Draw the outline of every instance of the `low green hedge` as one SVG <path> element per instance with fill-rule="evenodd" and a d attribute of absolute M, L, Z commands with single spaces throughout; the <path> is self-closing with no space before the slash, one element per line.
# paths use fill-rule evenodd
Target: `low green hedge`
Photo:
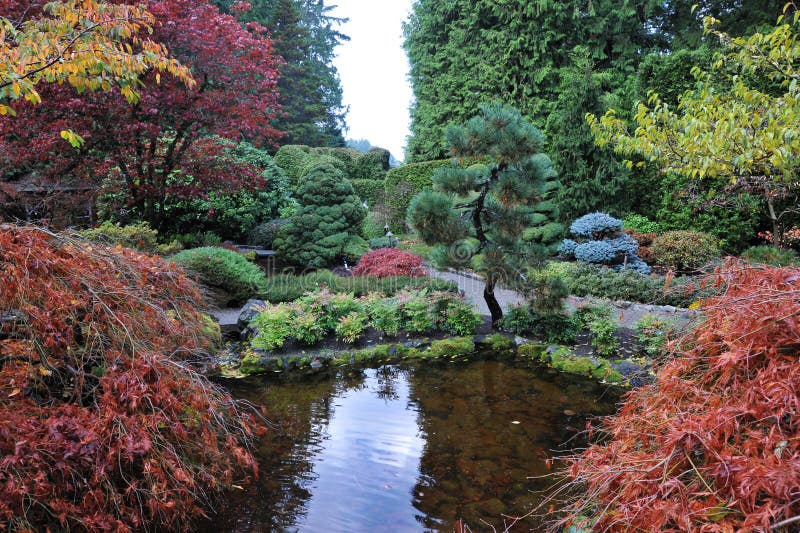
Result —
<path fill-rule="evenodd" d="M 432 291 L 444 291 L 458 293 L 458 288 L 456 283 L 435 278 L 413 278 L 401 276 L 378 279 L 373 277 L 341 277 L 327 270 L 321 270 L 301 275 L 297 275 L 285 273 L 276 275 L 269 278 L 266 288 L 261 294 L 264 299 L 273 303 L 294 301 L 308 292 L 316 290 L 324 286 L 334 292 L 340 292 L 351 293 L 358 297 L 374 292 L 379 292 L 391 296 L 404 289 L 421 289 L 426 288 Z"/>
<path fill-rule="evenodd" d="M 264 293 L 267 289 L 267 278 L 258 266 L 247 261 L 244 256 L 234 251 L 217 247 L 203 247 L 183 251 L 172 257 L 173 261 L 196 275 L 199 282 L 208 287 L 224 293 L 220 295 L 219 305 L 229 305 L 242 302 L 250 298 Z"/>

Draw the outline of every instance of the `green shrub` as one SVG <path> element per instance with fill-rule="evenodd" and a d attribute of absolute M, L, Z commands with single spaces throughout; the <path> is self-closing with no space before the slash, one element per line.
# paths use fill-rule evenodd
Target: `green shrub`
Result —
<path fill-rule="evenodd" d="M 411 199 L 419 192 L 432 185 L 432 175 L 438 169 L 449 164 L 450 160 L 432 161 L 407 164 L 390 170 L 386 173 L 385 186 L 386 204 L 390 212 L 390 225 L 395 232 L 406 232 L 406 215 Z"/>
<path fill-rule="evenodd" d="M 697 180 L 678 175 L 667 175 L 663 180 L 664 193 L 662 206 L 656 217 L 664 229 L 701 231 L 714 236 L 718 241 L 720 247 L 730 253 L 735 253 L 745 248 L 752 237 L 756 235 L 761 224 L 763 208 L 761 199 L 742 191 L 730 194 L 722 193 L 729 184 L 726 177 Z M 714 205 L 719 199 L 720 194 L 725 194 L 726 205 Z"/>
<path fill-rule="evenodd" d="M 279 167 L 283 169 L 289 181 L 290 185 L 294 186 L 295 184 L 299 183 L 306 160 L 310 155 L 311 150 L 310 147 L 301 145 L 284 145 L 279 148 L 274 157 L 274 161 Z"/>
<path fill-rule="evenodd" d="M 444 291 L 458 293 L 458 288 L 454 282 L 433 278 L 410 278 L 406 276 L 401 276 L 386 278 L 362 277 L 341 277 L 326 270 L 320 270 L 315 272 L 298 276 L 290 274 L 279 274 L 268 278 L 268 284 L 266 289 L 261 295 L 264 299 L 273 303 L 293 301 L 301 297 L 307 292 L 316 290 L 323 286 L 334 292 L 352 293 L 358 298 L 372 292 L 378 292 L 391 296 L 402 290 L 418 290 L 427 289 L 431 291 Z"/>
<path fill-rule="evenodd" d="M 618 328 L 613 319 L 607 318 L 596 318 L 588 323 L 588 328 L 591 334 L 591 344 L 597 354 L 603 357 L 610 357 L 616 354 L 620 346 L 619 341 L 615 334 Z"/>
<path fill-rule="evenodd" d="M 367 152 L 362 154 L 356 159 L 353 179 L 378 180 L 383 180 L 390 167 L 390 152 L 382 148 L 373 147 Z"/>
<path fill-rule="evenodd" d="M 299 342 L 307 346 L 312 346 L 323 340 L 329 331 L 318 314 L 307 310 L 301 309 L 296 311 L 293 317 L 291 325 L 292 336 Z"/>
<path fill-rule="evenodd" d="M 502 329 L 516 335 L 527 335 L 556 344 L 570 344 L 574 343 L 577 335 L 582 327 L 582 323 L 578 317 L 559 312 L 541 312 L 529 306 L 515 306 L 510 309 L 503 318 Z"/>
<path fill-rule="evenodd" d="M 154 254 L 158 252 L 159 248 L 157 240 L 158 234 L 157 230 L 152 229 L 147 222 L 141 222 L 134 224 L 123 226 L 119 226 L 107 221 L 95 228 L 79 231 L 80 235 L 89 240 L 94 241 L 113 246 L 118 245 L 134 249 L 150 254 Z"/>
<path fill-rule="evenodd" d="M 368 244 L 371 250 L 376 250 L 386 248 L 394 248 L 398 246 L 399 240 L 394 237 L 380 237 L 376 238 L 369 239 Z"/>
<path fill-rule="evenodd" d="M 385 203 L 385 197 L 384 180 L 369 179 L 353 179 L 351 182 L 355 193 L 362 201 L 366 201 L 369 206 L 381 205 Z"/>
<path fill-rule="evenodd" d="M 448 303 L 445 313 L 445 320 L 442 329 L 448 333 L 455 335 L 474 335 L 482 320 L 481 316 L 474 311 L 470 303 L 463 300 L 448 298 L 444 298 Z"/>
<path fill-rule="evenodd" d="M 366 213 L 350 183 L 339 170 L 329 164 L 323 164 L 314 168 L 299 188 L 297 198 L 301 206 L 287 224 L 281 228 L 274 242 L 274 249 L 280 253 L 280 259 L 291 264 L 317 268 L 341 263 L 342 259 L 356 260 L 368 250 L 368 244 L 354 232 L 360 228 Z"/>
<path fill-rule="evenodd" d="M 366 308 L 371 324 L 385 335 L 396 336 L 400 330 L 402 319 L 402 314 L 399 306 L 396 300 L 380 298 L 366 304 Z"/>
<path fill-rule="evenodd" d="M 193 232 L 174 235 L 174 240 L 178 242 L 184 248 L 188 249 L 192 248 L 216 246 L 221 244 L 222 240 L 220 236 L 210 231 L 206 231 L 204 232 Z"/>
<path fill-rule="evenodd" d="M 401 308 L 403 320 L 402 325 L 402 329 L 411 333 L 423 333 L 432 329 L 434 325 L 429 307 L 429 303 L 425 298 L 418 295 L 414 295 L 411 299 L 403 303 Z"/>
<path fill-rule="evenodd" d="M 721 254 L 715 238 L 708 234 L 690 230 L 680 230 L 678 231 L 670 231 L 656 237 L 651 247 L 651 253 L 656 264 L 680 271 L 695 271 L 719 258 Z"/>
<path fill-rule="evenodd" d="M 196 274 L 201 283 L 213 289 L 224 291 L 225 295 L 221 304 L 225 305 L 242 302 L 266 291 L 267 280 L 263 272 L 254 264 L 249 262 L 239 253 L 222 248 L 210 247 L 203 247 L 180 252 L 172 258 L 175 263 Z"/>
<path fill-rule="evenodd" d="M 659 233 L 663 231 L 662 225 L 658 222 L 652 221 L 643 215 L 632 214 L 627 216 L 623 220 L 623 229 L 633 231 L 639 233 Z"/>
<path fill-rule="evenodd" d="M 296 300 L 296 304 L 303 310 L 316 315 L 317 319 L 325 330 L 333 330 L 339 322 L 341 318 L 353 312 L 361 313 L 362 309 L 361 303 L 356 300 L 353 294 L 349 293 L 333 292 L 326 288 L 322 288 L 316 291 L 308 293 Z"/>
<path fill-rule="evenodd" d="M 258 170 L 264 182 L 256 189 L 250 190 L 243 187 L 235 191 L 209 189 L 204 191 L 204 197 L 193 199 L 166 198 L 164 203 L 165 215 L 162 229 L 170 233 L 178 233 L 210 231 L 222 236 L 226 239 L 241 242 L 252 229 L 261 222 L 277 217 L 280 209 L 289 201 L 289 183 L 286 175 L 267 152 L 247 142 L 241 142 L 226 149 L 226 157 L 238 164 L 248 164 Z"/>
<path fill-rule="evenodd" d="M 280 229 L 288 223 L 288 219 L 278 218 L 260 224 L 254 227 L 247 236 L 247 243 L 254 246 L 259 246 L 267 249 L 271 249 L 275 239 Z"/>
<path fill-rule="evenodd" d="M 263 312 L 258 314 L 250 323 L 249 327 L 258 332 L 251 340 L 251 344 L 254 348 L 271 351 L 282 348 L 287 340 L 292 336 L 295 312 L 291 305 L 285 304 L 279 304 L 269 308 Z"/>
<path fill-rule="evenodd" d="M 353 312 L 340 318 L 335 328 L 335 332 L 338 339 L 343 342 L 350 344 L 354 343 L 363 336 L 367 326 L 367 317 L 357 312 Z"/>
<path fill-rule="evenodd" d="M 703 287 L 695 280 L 690 277 L 677 276 L 667 286 L 664 278 L 652 276 L 643 276 L 633 272 L 623 271 L 617 272 L 612 269 L 584 264 L 553 261 L 548 263 L 547 270 L 561 276 L 567 286 L 570 294 L 577 296 L 592 296 L 616 300 L 622 300 L 661 305 L 671 305 L 679 307 L 687 307 L 699 299 L 714 294 L 716 290 L 711 286 Z"/>
<path fill-rule="evenodd" d="M 649 357 L 656 357 L 665 354 L 668 337 L 675 329 L 675 324 L 670 321 L 656 315 L 651 314 L 647 314 L 637 321 L 633 329 L 637 332 L 636 338 L 641 347 L 642 352 Z"/>
<path fill-rule="evenodd" d="M 741 257 L 751 263 L 764 264 L 775 266 L 798 266 L 798 253 L 791 249 L 784 249 L 769 245 L 762 245 L 748 248 L 741 255 Z"/>

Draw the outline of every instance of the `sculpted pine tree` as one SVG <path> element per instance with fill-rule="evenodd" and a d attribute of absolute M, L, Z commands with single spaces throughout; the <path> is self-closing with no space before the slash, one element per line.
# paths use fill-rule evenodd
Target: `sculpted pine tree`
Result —
<path fill-rule="evenodd" d="M 524 286 L 527 268 L 540 261 L 555 245 L 564 228 L 556 222 L 558 210 L 552 199 L 560 186 L 550 159 L 540 152 L 545 136 L 513 108 L 497 104 L 481 105 L 481 113 L 462 126 L 451 125 L 446 132 L 447 142 L 454 156 L 462 161 L 481 161 L 466 169 L 454 165 L 440 169 L 433 177 L 434 189 L 423 191 L 413 199 L 409 207 L 409 221 L 426 243 L 439 245 L 434 258 L 439 265 L 463 266 L 468 265 L 485 276 L 484 297 L 491 313 L 492 322 L 496 326 L 504 314 L 493 292 L 499 283 L 514 288 Z"/>

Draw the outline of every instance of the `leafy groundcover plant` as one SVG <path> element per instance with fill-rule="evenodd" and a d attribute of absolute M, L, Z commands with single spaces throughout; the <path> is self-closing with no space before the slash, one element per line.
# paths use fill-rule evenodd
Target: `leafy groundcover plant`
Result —
<path fill-rule="evenodd" d="M 201 376 L 192 363 L 213 347 L 218 329 L 197 310 L 201 298 L 196 288 L 173 264 L 129 250 L 105 247 L 35 228 L 0 225 L 0 478 L 0 528 L 12 531 L 122 531 L 146 529 L 186 530 L 213 496 L 246 473 L 258 472 L 245 443 L 259 428 L 251 416 L 240 413 L 230 396 Z"/>
<path fill-rule="evenodd" d="M 579 488 L 579 497 L 567 509 L 567 516 L 557 527 L 571 524 L 593 531 L 795 531 L 800 521 L 800 438 L 800 364 L 800 269 L 755 267 L 731 261 L 716 271 L 713 281 L 725 289 L 720 296 L 707 299 L 702 307 L 706 321 L 675 347 L 676 355 L 663 366 L 655 383 L 632 391 L 619 414 L 603 422 L 607 438 L 570 460 L 569 475 Z"/>

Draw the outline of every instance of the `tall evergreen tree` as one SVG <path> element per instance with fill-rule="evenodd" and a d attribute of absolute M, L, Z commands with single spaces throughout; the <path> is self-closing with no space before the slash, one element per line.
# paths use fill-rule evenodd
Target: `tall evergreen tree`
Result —
<path fill-rule="evenodd" d="M 280 69 L 281 76 L 278 83 L 283 113 L 274 123 L 274 127 L 286 133 L 280 144 L 299 144 L 313 146 L 344 146 L 343 130 L 345 126 L 346 109 L 342 104 L 342 90 L 337 71 L 333 63 L 335 46 L 350 39 L 335 28 L 346 21 L 331 14 L 335 6 L 325 5 L 324 0 L 251 0 L 251 10 L 237 14 L 242 22 L 256 21 L 268 28 L 274 43 L 276 53 L 284 59 L 285 63 Z M 230 10 L 234 4 L 234 0 L 214 0 L 221 8 Z"/>

